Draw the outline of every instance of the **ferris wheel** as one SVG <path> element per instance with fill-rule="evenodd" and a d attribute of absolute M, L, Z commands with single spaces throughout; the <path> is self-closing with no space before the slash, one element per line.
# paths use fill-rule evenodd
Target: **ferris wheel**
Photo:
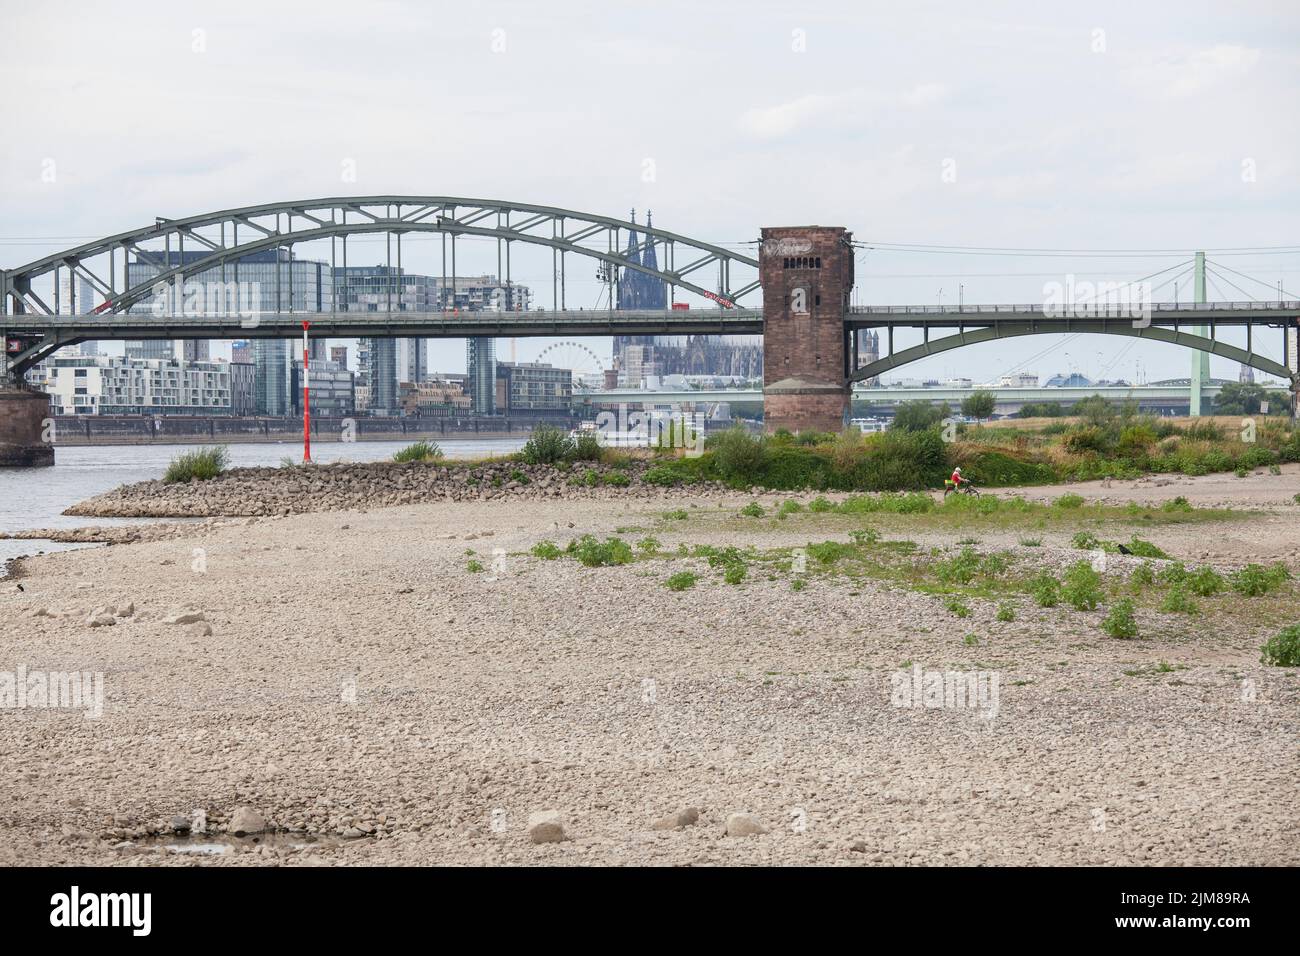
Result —
<path fill-rule="evenodd" d="M 556 368 L 566 368 L 572 370 L 575 385 L 586 385 L 590 387 L 600 387 L 603 383 L 605 364 L 591 348 L 579 342 L 566 340 L 550 344 L 540 351 L 534 361 L 539 363 L 548 364 Z"/>

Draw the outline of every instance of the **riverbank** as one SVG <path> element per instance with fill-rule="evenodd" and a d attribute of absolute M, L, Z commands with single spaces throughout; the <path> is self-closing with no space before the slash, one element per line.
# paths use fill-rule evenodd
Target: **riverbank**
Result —
<path fill-rule="evenodd" d="M 345 463 L 274 468 L 235 468 L 208 480 L 169 484 L 157 479 L 120 487 L 68 508 L 66 515 L 88 517 L 197 517 L 281 515 L 394 506 L 434 501 L 567 500 L 662 498 L 670 491 L 645 479 L 653 462 L 629 456 L 612 465 L 588 462 L 530 465 L 516 460 L 495 460 L 474 464 L 409 462 Z M 692 495 L 706 496 L 726 490 L 717 482 L 701 482 L 692 486 Z"/>
<path fill-rule="evenodd" d="M 1138 596 L 1138 638 L 1117 641 L 1100 624 L 1141 561 L 1116 555 L 1105 571 L 1105 602 L 1094 611 L 1040 607 L 1015 585 L 1016 576 L 1077 563 L 1079 529 L 1122 542 L 1136 533 L 1178 559 L 1228 569 L 1280 561 L 1299 571 L 1300 508 L 1271 508 L 1274 476 L 1067 489 L 1115 508 L 1006 509 L 984 522 L 973 512 L 843 514 L 810 510 L 813 495 L 760 495 L 761 518 L 740 513 L 755 495 L 468 500 L 151 526 L 136 541 L 22 560 L 24 592 L 4 584 L 0 669 L 103 674 L 102 716 L 30 706 L 0 719 L 0 760 L 20 769 L 38 749 L 42 767 L 0 777 L 0 864 L 569 864 L 1300 864 L 1300 827 L 1293 806 L 1300 691 L 1295 669 L 1261 665 L 1259 647 L 1294 610 L 1295 591 L 1247 599 L 1232 593 L 1202 600 L 1199 615 L 1161 612 L 1161 588 Z M 1008 563 L 1004 598 L 968 587 L 961 618 L 945 595 L 874 570 L 910 560 L 926 575 L 967 548 Z M 903 704 L 899 687 L 935 671 L 999 677 L 999 699 L 968 708 Z M 170 833 L 177 817 L 189 823 L 205 818 L 217 855 L 194 857 Z M 282 835 L 261 844 L 224 839 L 245 806 Z M 823 560 L 854 547 L 875 548 L 861 575 Z M 626 541 L 630 551 L 564 548 L 585 535 Z M 564 840 L 544 843 L 530 816 L 554 812 Z M 1025 488 L 1029 500 L 1056 501 L 1067 488 Z M 1154 505 L 1155 520 L 1126 512 L 1126 501 Z M 802 506 L 778 521 L 775 506 L 794 497 Z M 794 570 L 792 549 L 806 549 L 807 570 Z M 739 553 L 749 570 L 729 584 Z M 1184 496 L 1194 511 L 1160 507 Z M 1233 512 L 1204 510 L 1231 499 Z"/>
<path fill-rule="evenodd" d="M 88 439 L 83 435 L 66 431 L 56 433 L 55 447 L 163 446 L 181 444 L 272 444 L 303 445 L 301 432 L 242 433 L 196 434 L 165 434 L 154 437 L 135 435 L 93 435 Z M 312 434 L 312 446 L 333 444 L 411 442 L 422 440 L 444 442 L 453 441 L 524 440 L 528 432 L 517 428 L 512 430 L 488 429 L 477 431 L 470 429 L 454 431 L 420 430 L 367 433 L 358 433 L 346 438 L 339 432 L 331 431 Z"/>

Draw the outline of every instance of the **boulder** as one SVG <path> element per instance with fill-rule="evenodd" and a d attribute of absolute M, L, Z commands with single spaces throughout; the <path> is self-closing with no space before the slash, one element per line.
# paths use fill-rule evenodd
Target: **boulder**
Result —
<path fill-rule="evenodd" d="M 726 836 L 731 837 L 743 837 L 766 834 L 771 831 L 757 818 L 749 813 L 731 813 L 726 820 Z"/>
<path fill-rule="evenodd" d="M 566 838 L 564 827 L 557 811 L 549 810 L 530 814 L 528 821 L 528 831 L 531 841 L 536 844 L 563 842 Z"/>
<path fill-rule="evenodd" d="M 228 832 L 236 836 L 264 833 L 269 827 L 267 820 L 255 810 L 247 806 L 236 809 L 227 826 Z"/>

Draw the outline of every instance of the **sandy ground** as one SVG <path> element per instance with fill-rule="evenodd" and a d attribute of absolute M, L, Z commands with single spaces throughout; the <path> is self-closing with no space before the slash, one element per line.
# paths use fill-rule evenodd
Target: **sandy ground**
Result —
<path fill-rule="evenodd" d="M 808 515 L 744 525 L 729 518 L 751 495 L 723 502 L 504 502 L 437 504 L 189 526 L 185 537 L 49 555 L 24 562 L 21 592 L 4 582 L 0 669 L 102 671 L 106 687 L 102 716 L 35 708 L 0 710 L 0 864 L 536 864 L 1300 864 L 1300 818 L 1294 813 L 1300 769 L 1300 682 L 1294 670 L 1260 665 L 1259 646 L 1276 628 L 1251 618 L 1172 626 L 1145 615 L 1142 639 L 1116 642 L 1099 631 L 1097 614 L 1021 605 L 1018 621 L 999 623 L 988 601 L 958 622 L 930 595 L 814 577 L 802 591 L 760 574 L 728 587 L 697 558 L 595 568 L 523 555 L 538 540 L 620 532 L 631 542 L 651 532 L 671 551 L 680 543 L 792 545 L 847 535 Z M 1026 489 L 1029 497 L 1075 492 L 1112 501 L 1158 502 L 1182 493 L 1194 502 L 1271 508 L 1249 519 L 1144 531 L 1175 557 L 1231 563 L 1282 560 L 1300 571 L 1300 474 Z M 279 828 L 314 835 L 367 832 L 366 837 L 300 847 L 300 838 L 242 844 L 211 858 L 171 853 L 150 835 L 202 807 L 217 830 L 239 806 L 253 807 Z M 894 707 L 891 674 L 912 667 L 997 673 L 1001 692 L 995 717 L 971 709 Z M 535 845 L 527 832 L 529 814 L 552 810 L 562 818 L 567 840 Z M 1051 530 L 1027 561 L 1066 559 L 1067 532 Z M 728 815 L 748 812 L 771 832 L 742 838 L 724 835 Z M 135 609 L 111 626 L 87 626 L 93 607 L 132 603 Z M 653 821 L 689 807 L 700 811 L 695 825 L 656 831 Z M 672 593 L 663 579 L 688 566 L 702 573 L 695 589 Z M 203 610 L 208 626 L 164 623 L 164 616 L 184 607 Z M 1015 547 L 1018 533 L 980 535 L 980 548 Z M 949 534 L 911 535 L 921 545 L 955 545 Z M 659 519 L 669 506 L 691 511 L 686 522 Z M 488 570 L 470 574 L 468 549 Z"/>

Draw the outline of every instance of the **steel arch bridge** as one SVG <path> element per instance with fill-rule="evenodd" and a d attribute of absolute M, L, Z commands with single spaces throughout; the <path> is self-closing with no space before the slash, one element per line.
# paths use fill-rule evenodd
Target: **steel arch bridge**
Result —
<path fill-rule="evenodd" d="M 1300 334 L 1300 302 L 1270 302 L 1185 304 L 1155 303 L 1148 324 L 1136 324 L 1128 319 L 1045 317 L 1040 306 L 977 306 L 967 313 L 909 307 L 868 307 L 855 309 L 845 318 L 849 329 L 881 328 L 888 333 L 889 353 L 848 373 L 848 383 L 863 382 L 910 363 L 962 347 L 1009 338 L 1042 334 L 1100 334 L 1125 336 L 1176 345 L 1220 356 L 1289 381 L 1293 390 L 1300 388 L 1300 372 L 1253 350 L 1253 332 L 1263 326 L 1283 329 L 1285 354 L 1290 335 Z M 892 347 L 893 330 L 900 327 L 921 328 L 925 334 L 924 342 L 895 352 Z M 1242 326 L 1247 331 L 1246 349 L 1218 340 L 1218 326 Z M 930 332 L 935 329 L 954 329 L 956 333 L 931 339 Z M 1208 335 L 1186 330 L 1185 326 L 1205 327 Z"/>
<path fill-rule="evenodd" d="M 111 236 L 45 257 L 4 272 L 0 296 L 6 312 L 55 315 L 61 303 L 47 303 L 33 288 L 34 281 L 64 268 L 89 283 L 105 300 L 96 313 L 121 313 L 149 296 L 154 284 L 230 266 L 246 255 L 329 238 L 334 264 L 346 266 L 346 236 L 360 234 L 435 233 L 496 239 L 505 246 L 507 258 L 500 274 L 509 276 L 508 245 L 517 241 L 551 248 L 556 256 L 575 254 L 593 258 L 617 267 L 633 269 L 708 298 L 727 308 L 760 287 L 757 279 L 737 284 L 730 275 L 733 264 L 758 269 L 756 259 L 666 230 L 557 207 L 470 198 L 414 196 L 375 196 L 321 199 L 241 207 L 179 219 L 157 219 L 154 225 Z M 639 254 L 652 245 L 663 247 L 665 265 L 657 270 L 628 259 L 622 236 L 633 232 L 642 237 L 632 251 Z M 125 278 L 128 252 L 164 271 L 131 288 Z M 186 241 L 208 255 L 191 263 L 170 268 L 168 252 L 184 253 Z M 715 287 L 706 287 L 698 273 L 710 266 L 717 270 Z M 162 250 L 142 248 L 143 242 L 164 242 Z M 343 240 L 343 259 L 339 262 L 333 242 Z M 687 261 L 678 266 L 679 251 L 685 251 Z"/>

